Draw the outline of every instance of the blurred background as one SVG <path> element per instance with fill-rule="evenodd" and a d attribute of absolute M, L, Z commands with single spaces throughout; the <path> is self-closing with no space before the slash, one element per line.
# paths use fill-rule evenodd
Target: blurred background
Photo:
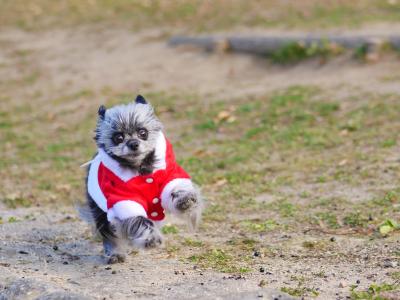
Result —
<path fill-rule="evenodd" d="M 400 62 L 398 50 L 386 37 L 400 38 L 400 0 L 323 1 L 311 0 L 229 0 L 208 1 L 62 0 L 0 0 L 0 198 L 3 223 L 30 222 L 33 208 L 42 207 L 55 211 L 71 209 L 73 203 L 84 201 L 84 170 L 78 167 L 90 159 L 96 150 L 93 138 L 98 106 L 130 102 L 140 93 L 153 104 L 173 143 L 179 161 L 202 187 L 207 201 L 204 223 L 195 239 L 189 239 L 183 225 L 169 225 L 165 231 L 171 241 L 167 245 L 169 257 L 178 258 L 212 272 L 248 274 L 252 285 L 267 285 L 295 296 L 330 298 L 375 296 L 397 290 L 400 273 L 395 270 L 400 258 L 399 238 L 400 206 L 399 172 L 400 92 Z M 284 41 L 267 53 L 241 53 L 234 51 L 226 37 L 279 37 Z M 335 43 L 306 44 L 300 40 L 284 42 L 286 38 L 311 35 L 323 37 L 373 37 L 372 42 L 358 44 L 350 49 Z M 176 36 L 193 37 L 219 37 L 206 51 L 202 45 L 183 44 L 173 48 L 167 41 Z M 264 275 L 265 263 L 274 275 L 274 280 Z M 79 222 L 74 216 L 69 222 Z"/>

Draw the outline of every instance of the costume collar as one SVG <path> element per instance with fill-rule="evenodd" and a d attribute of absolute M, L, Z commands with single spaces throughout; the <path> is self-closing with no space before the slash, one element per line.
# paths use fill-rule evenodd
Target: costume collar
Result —
<path fill-rule="evenodd" d="M 111 171 L 118 177 L 125 182 L 126 182 L 135 177 L 140 175 L 136 170 L 129 169 L 131 168 L 122 167 L 119 162 L 114 159 L 109 155 L 102 149 L 98 149 L 98 156 L 100 160 L 104 165 L 106 167 Z M 164 135 L 161 131 L 158 137 L 157 136 L 155 151 L 155 157 L 154 172 L 158 170 L 166 169 L 166 155 L 167 147 L 166 140 Z"/>

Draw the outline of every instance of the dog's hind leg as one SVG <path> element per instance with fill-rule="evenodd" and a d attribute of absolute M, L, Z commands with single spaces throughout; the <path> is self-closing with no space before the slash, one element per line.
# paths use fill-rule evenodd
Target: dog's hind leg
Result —
<path fill-rule="evenodd" d="M 125 261 L 126 257 L 124 254 L 120 253 L 119 248 L 115 241 L 116 240 L 111 240 L 103 237 L 103 241 L 104 251 L 105 255 L 108 257 L 107 263 L 110 264 L 121 263 Z"/>
<path fill-rule="evenodd" d="M 115 233 L 115 229 L 112 225 L 107 218 L 107 214 L 99 208 L 92 198 L 88 194 L 88 202 L 95 224 L 97 231 L 101 236 L 103 240 L 104 252 L 106 257 L 108 258 L 107 263 L 112 264 L 126 261 L 125 260 L 125 256 L 122 252 L 119 244 L 118 238 Z"/>

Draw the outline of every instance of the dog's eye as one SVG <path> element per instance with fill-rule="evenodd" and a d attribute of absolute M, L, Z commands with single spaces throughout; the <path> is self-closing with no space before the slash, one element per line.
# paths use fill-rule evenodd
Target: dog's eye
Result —
<path fill-rule="evenodd" d="M 144 128 L 139 128 L 141 129 L 138 129 L 137 133 L 139 138 L 143 139 L 147 139 L 148 135 L 148 131 Z"/>
<path fill-rule="evenodd" d="M 113 142 L 117 145 L 123 142 L 124 140 L 124 134 L 122 133 L 115 133 L 112 138 Z"/>

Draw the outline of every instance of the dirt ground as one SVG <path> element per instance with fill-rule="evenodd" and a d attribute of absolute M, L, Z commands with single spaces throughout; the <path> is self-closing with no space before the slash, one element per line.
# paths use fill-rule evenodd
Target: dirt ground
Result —
<path fill-rule="evenodd" d="M 286 292 L 299 297 L 325 299 L 347 299 L 354 287 L 358 292 L 367 289 L 373 284 L 395 286 L 399 281 L 400 245 L 398 230 L 385 238 L 377 236 L 377 224 L 355 225 L 339 222 L 339 228 L 309 223 L 300 218 L 315 208 L 314 199 L 348 199 L 348 204 L 338 204 L 337 211 L 362 209 L 363 203 L 398 188 L 400 151 L 398 136 L 400 113 L 392 110 L 382 124 L 382 134 L 393 131 L 394 145 L 377 151 L 372 144 L 362 144 L 370 138 L 359 135 L 363 154 L 372 158 L 360 159 L 360 169 L 370 171 L 364 178 L 349 153 L 351 145 L 319 151 L 314 160 L 323 161 L 318 167 L 306 151 L 271 153 L 265 161 L 263 170 L 266 180 L 275 184 L 270 190 L 256 191 L 250 195 L 256 200 L 247 206 L 237 200 L 224 198 L 224 173 L 212 182 L 205 179 L 202 186 L 208 208 L 203 224 L 196 233 L 189 232 L 178 220 L 178 233 L 166 235 L 166 246 L 146 252 L 132 253 L 126 263 L 109 266 L 105 264 L 100 243 L 92 238 L 90 227 L 79 219 L 73 204 L 82 201 L 84 172 L 78 168 L 94 150 L 91 133 L 97 107 L 104 102 L 115 103 L 127 93 L 153 95 L 160 106 L 167 133 L 177 145 L 177 154 L 186 157 L 193 152 L 214 150 L 206 141 L 215 133 L 196 132 L 196 139 L 189 142 L 181 135 L 194 119 L 187 117 L 193 101 L 185 98 L 194 96 L 203 103 L 197 117 L 207 119 L 207 108 L 222 102 L 224 111 L 244 99 L 252 99 L 297 86 L 315 86 L 324 91 L 325 98 L 336 100 L 344 111 L 379 100 L 381 96 L 396 108 L 400 100 L 400 60 L 393 54 L 385 55 L 375 63 L 361 63 L 344 54 L 325 63 L 314 60 L 290 66 L 277 66 L 262 58 L 225 53 L 208 53 L 186 48 L 168 48 L 164 33 L 159 30 L 135 32 L 125 29 L 86 26 L 77 28 L 29 32 L 13 29 L 0 29 L 0 110 L 3 118 L 2 197 L 0 236 L 0 299 L 133 299 L 140 298 L 163 299 L 292 299 Z M 280 214 L 267 209 L 261 210 L 254 203 L 274 204 L 285 198 L 299 206 L 300 215 L 280 211 L 284 226 L 262 231 L 245 220 L 264 220 Z M 69 148 L 72 160 L 58 165 L 57 151 L 53 153 L 55 160 L 46 158 L 53 148 L 43 147 L 62 137 L 75 142 Z M 356 181 L 346 181 L 336 178 L 326 182 L 309 180 L 311 173 L 329 173 L 335 166 L 346 167 Z M 389 209 L 377 217 L 377 222 L 389 218 L 399 219 L 399 197 L 396 193 Z M 162 95 L 178 95 L 182 97 L 173 113 L 168 112 L 170 104 Z M 24 140 L 35 145 L 18 155 L 16 150 Z M 246 162 L 239 168 L 240 172 L 251 172 L 258 167 Z M 223 217 L 213 210 L 218 205 L 226 206 Z M 385 292 L 393 299 L 397 299 L 394 292 Z M 280 182 L 279 178 L 291 177 L 289 181 Z M 234 122 L 227 132 L 236 130 Z M 193 177 L 204 172 L 194 170 Z M 178 116 L 181 106 L 185 116 Z M 11 128 L 5 122 L 6 116 L 10 120 Z M 5 135 L 15 129 L 14 136 Z M 347 136 L 346 128 L 339 131 Z M 27 206 L 21 199 L 29 199 Z M 298 167 L 303 158 L 305 165 Z"/>

